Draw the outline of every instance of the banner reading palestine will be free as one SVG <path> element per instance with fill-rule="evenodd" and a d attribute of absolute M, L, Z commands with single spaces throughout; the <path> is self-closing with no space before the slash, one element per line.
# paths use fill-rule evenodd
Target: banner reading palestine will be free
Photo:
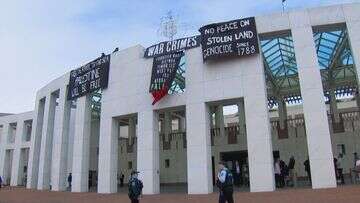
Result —
<path fill-rule="evenodd" d="M 179 51 L 181 52 L 177 52 L 156 57 L 153 59 L 153 63 L 151 81 L 149 90 L 153 97 L 153 105 L 157 102 L 162 98 L 168 94 L 169 89 L 171 86 L 174 80 L 182 56 L 184 56 L 184 51 Z"/>
<path fill-rule="evenodd" d="M 108 84 L 109 73 L 110 61 L 110 55 L 104 55 L 100 57 L 85 65 L 81 66 L 81 67 L 71 71 L 69 81 L 67 100 L 72 100 L 95 91 L 101 89 L 107 88 Z"/>

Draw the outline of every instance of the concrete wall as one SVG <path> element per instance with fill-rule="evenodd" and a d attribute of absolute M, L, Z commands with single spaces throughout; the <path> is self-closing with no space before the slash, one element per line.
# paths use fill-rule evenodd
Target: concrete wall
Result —
<path fill-rule="evenodd" d="M 26 131 L 25 128 L 25 123 L 31 121 L 33 118 L 33 111 L 24 113 L 13 115 L 4 116 L 0 117 L 0 124 L 1 128 L 0 133 L 0 176 L 5 180 L 5 184 L 9 184 L 13 186 L 19 185 L 23 184 L 23 178 L 27 175 L 23 173 L 23 167 L 28 165 L 27 160 L 28 154 L 23 154 L 21 150 L 30 148 L 31 142 L 24 139 Z M 8 138 L 11 137 L 11 139 Z"/>

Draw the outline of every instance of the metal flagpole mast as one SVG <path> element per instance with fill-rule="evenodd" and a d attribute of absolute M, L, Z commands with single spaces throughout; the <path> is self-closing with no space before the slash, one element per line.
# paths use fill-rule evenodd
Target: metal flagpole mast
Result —
<path fill-rule="evenodd" d="M 169 11 L 165 17 L 161 18 L 160 28 L 159 28 L 158 32 L 161 36 L 166 38 L 171 41 L 175 38 L 174 37 L 178 32 L 178 22 L 177 18 L 173 15 L 172 11 Z"/>
<path fill-rule="evenodd" d="M 282 7 L 283 13 L 285 10 L 285 4 L 286 0 L 282 0 Z"/>

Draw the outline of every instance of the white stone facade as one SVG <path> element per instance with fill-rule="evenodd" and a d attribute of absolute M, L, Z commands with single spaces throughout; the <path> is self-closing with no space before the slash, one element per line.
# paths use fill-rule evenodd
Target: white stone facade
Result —
<path fill-rule="evenodd" d="M 0 175 L 6 180 L 10 177 L 10 185 L 20 185 L 22 176 L 21 167 L 24 163 L 20 149 L 29 148 L 26 188 L 49 189 L 62 192 L 68 187 L 66 177 L 71 172 L 73 177 L 72 192 L 86 192 L 89 188 L 89 171 L 97 171 L 97 192 L 102 193 L 117 193 L 117 175 L 120 168 L 127 168 L 127 161 L 134 160 L 133 168 L 139 170 L 144 184 L 144 194 L 155 194 L 160 192 L 160 182 L 172 182 L 162 178 L 160 174 L 163 170 L 163 161 L 167 155 L 161 154 L 161 145 L 159 123 L 159 114 L 174 109 L 186 110 L 186 122 L 181 122 L 186 129 L 186 148 L 182 148 L 178 159 L 187 161 L 179 167 L 183 169 L 175 182 L 187 182 L 189 194 L 205 194 L 213 192 L 212 177 L 212 155 L 218 157 L 218 149 L 211 146 L 211 123 L 209 117 L 211 105 L 218 105 L 228 101 L 243 102 L 238 104 L 244 106 L 244 114 L 239 116 L 239 120 L 246 123 L 246 137 L 240 138 L 246 140 L 246 145 L 229 147 L 235 150 L 247 149 L 248 153 L 251 192 L 271 191 L 275 189 L 273 170 L 273 150 L 282 146 L 274 145 L 267 102 L 267 95 L 263 60 L 261 54 L 249 57 L 212 63 L 203 63 L 201 47 L 185 51 L 186 63 L 186 89 L 184 93 L 167 96 L 155 105 L 151 105 L 152 98 L 148 91 L 153 60 L 144 58 L 144 47 L 138 45 L 111 54 L 111 58 L 108 88 L 102 91 L 101 110 L 100 120 L 93 120 L 90 108 L 89 96 L 78 98 L 76 102 L 76 109 L 66 98 L 69 73 L 54 80 L 37 92 L 34 112 L 0 117 L 2 132 L 0 136 Z M 255 17 L 259 36 L 263 36 L 286 31 L 292 34 L 303 102 L 306 135 L 301 142 L 307 145 L 311 167 L 313 188 L 321 188 L 336 187 L 333 159 L 333 150 L 323 94 L 320 72 L 313 37 L 313 27 L 340 24 L 346 24 L 351 45 L 355 66 L 360 74 L 360 4 L 345 4 L 334 6 L 300 10 Z M 136 134 L 136 153 L 131 153 L 128 158 L 118 158 L 124 143 L 119 143 L 119 118 L 137 118 L 137 122 L 132 121 L 132 134 Z M 31 142 L 22 142 L 24 121 L 32 120 Z M 15 142 L 9 144 L 8 139 L 12 123 L 17 123 Z M 11 166 L 6 165 L 10 160 Z M 167 175 L 172 178 L 174 174 Z"/>

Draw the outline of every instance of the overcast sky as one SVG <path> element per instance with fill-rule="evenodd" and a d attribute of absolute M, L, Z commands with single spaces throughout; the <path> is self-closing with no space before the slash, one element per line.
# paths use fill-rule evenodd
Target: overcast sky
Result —
<path fill-rule="evenodd" d="M 163 40 L 158 33 L 161 18 L 170 10 L 178 17 L 180 26 L 179 36 L 196 34 L 199 27 L 208 23 L 234 19 L 243 17 L 260 15 L 273 12 L 282 12 L 281 0 L 181 0 L 177 1 L 163 0 L 69 0 L 9 0 L 11 1 L 1 0 L 0 5 L 0 85 L 1 89 L 0 102 L 0 112 L 17 113 L 33 110 L 36 91 L 52 80 L 73 69 L 99 56 L 102 52 L 109 53 L 117 46 L 121 49 L 138 44 L 147 46 Z M 286 9 L 291 9 L 352 2 L 359 2 L 359 0 L 288 0 Z"/>

